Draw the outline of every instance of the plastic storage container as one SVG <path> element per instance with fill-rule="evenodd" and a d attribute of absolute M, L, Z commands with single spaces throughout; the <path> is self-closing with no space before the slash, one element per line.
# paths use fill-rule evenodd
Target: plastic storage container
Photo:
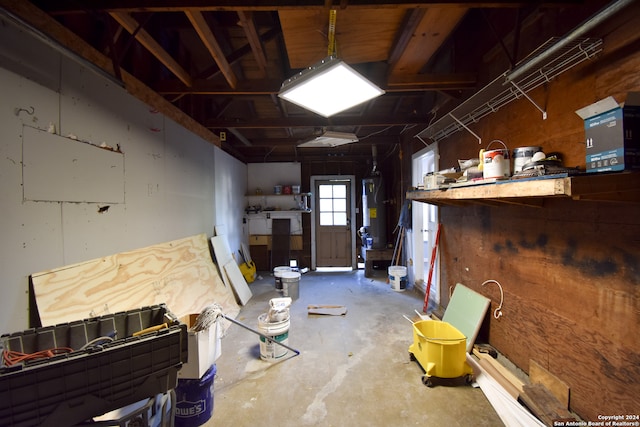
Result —
<path fill-rule="evenodd" d="M 175 418 L 175 427 L 194 427 L 202 425 L 211 418 L 214 410 L 214 381 L 217 370 L 215 363 L 205 373 L 200 379 L 179 379 L 177 387 L 175 391 L 177 400 Z"/>
<path fill-rule="evenodd" d="M 182 324 L 163 304 L 79 321 L 33 329 L 2 336 L 0 340 L 4 349 L 29 354 L 48 349 L 67 347 L 75 351 L 46 358 L 29 361 L 0 369 L 0 423 L 17 426 L 48 426 L 73 425 L 91 418 L 173 389 L 177 384 L 177 373 L 188 356 L 186 325 Z M 86 344 L 103 337 L 111 335 L 115 330 L 117 334 L 114 341 L 92 346 Z M 132 334 L 165 323 L 168 327 L 136 336 Z"/>
<path fill-rule="evenodd" d="M 428 386 L 434 385 L 431 377 L 446 378 L 454 378 L 466 376 L 467 381 L 471 382 L 473 370 L 466 362 L 466 338 L 457 328 L 446 322 L 431 320 L 424 320 L 413 323 L 413 334 L 414 342 L 409 348 L 409 352 L 412 359 L 417 360 L 425 372 L 423 383 Z"/>

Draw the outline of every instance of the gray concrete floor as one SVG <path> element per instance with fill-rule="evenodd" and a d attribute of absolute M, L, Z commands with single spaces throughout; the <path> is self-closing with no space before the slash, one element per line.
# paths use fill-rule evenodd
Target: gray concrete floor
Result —
<path fill-rule="evenodd" d="M 408 349 L 413 340 L 411 324 L 402 316 L 414 317 L 414 310 L 422 311 L 423 296 L 411 289 L 397 293 L 386 282 L 386 271 L 376 270 L 373 278 L 364 278 L 363 270 L 359 271 L 303 274 L 299 284 L 299 298 L 292 304 L 288 345 L 300 351 L 300 355 L 290 352 L 281 360 L 274 362 L 260 360 L 259 336 L 237 325 L 231 324 L 222 340 L 222 354 L 216 363 L 217 373 L 214 383 L 214 413 L 205 426 L 416 426 L 502 426 L 502 422 L 480 389 L 464 384 L 427 387 L 421 381 L 423 371 L 417 363 L 410 360 Z M 273 276 L 262 272 L 262 277 L 250 285 L 254 297 L 241 310 L 237 320 L 254 329 L 258 329 L 257 317 L 269 309 L 269 299 L 282 296 L 275 289 Z M 308 304 L 346 305 L 348 311 L 345 316 L 308 315 Z"/>

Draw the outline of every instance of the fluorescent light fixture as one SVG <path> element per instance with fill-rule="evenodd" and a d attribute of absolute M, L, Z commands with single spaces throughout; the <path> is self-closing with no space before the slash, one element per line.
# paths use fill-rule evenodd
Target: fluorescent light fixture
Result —
<path fill-rule="evenodd" d="M 321 135 L 307 140 L 298 145 L 298 147 L 333 147 L 337 146 L 351 143 L 358 142 L 358 138 L 355 134 L 351 133 L 344 133 L 338 132 L 326 131 Z"/>
<path fill-rule="evenodd" d="M 329 56 L 320 62 L 285 81 L 282 86 L 278 96 L 292 103 L 325 117 L 329 117 L 340 112 L 348 109 L 381 95 L 385 92 L 372 83 L 342 61 L 333 56 Z"/>

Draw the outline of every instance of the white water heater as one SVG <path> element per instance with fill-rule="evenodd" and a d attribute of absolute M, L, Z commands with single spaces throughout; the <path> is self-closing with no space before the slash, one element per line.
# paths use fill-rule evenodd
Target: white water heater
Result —
<path fill-rule="evenodd" d="M 371 248 L 378 249 L 384 249 L 387 243 L 386 224 L 386 208 L 384 204 L 385 194 L 382 177 L 376 176 L 363 179 L 362 203 L 363 213 L 363 224 L 372 240 Z"/>

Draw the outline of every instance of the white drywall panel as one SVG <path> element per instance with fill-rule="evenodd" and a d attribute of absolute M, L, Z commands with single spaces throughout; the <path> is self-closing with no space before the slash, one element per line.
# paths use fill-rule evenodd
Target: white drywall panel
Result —
<path fill-rule="evenodd" d="M 57 120 L 58 94 L 32 81 L 0 68 L 0 166 L 0 264 L 0 332 L 12 332 L 26 328 L 28 324 L 28 276 L 30 272 L 59 265 L 62 261 L 61 209 L 60 204 L 23 202 L 22 177 L 22 133 L 24 124 L 46 126 L 50 120 Z M 23 107 L 32 107 L 33 115 L 22 110 L 17 116 L 13 109 Z"/>
<path fill-rule="evenodd" d="M 226 229 L 226 235 L 231 251 L 237 255 L 242 242 L 248 243 L 248 237 L 243 228 L 247 224 L 243 224 L 245 201 L 244 195 L 247 187 L 247 165 L 243 163 L 216 147 L 214 152 L 215 186 L 215 211 L 214 225 L 224 225 Z"/>
<path fill-rule="evenodd" d="M 188 131 L 170 120 L 166 120 L 165 125 L 165 208 L 170 216 L 170 220 L 189 235 L 204 232 L 211 237 L 213 230 L 214 158 L 212 145 L 196 137 Z"/>
<path fill-rule="evenodd" d="M 58 267 L 118 253 L 129 250 L 131 245 L 129 236 L 137 233 L 127 233 L 127 213 L 125 204 L 110 204 L 64 203 L 61 206 L 62 214 L 62 231 L 64 242 L 62 250 L 65 260 L 53 267 Z"/>
<path fill-rule="evenodd" d="M 218 175 L 214 166 L 216 148 L 134 99 L 110 80 L 100 80 L 95 73 L 75 64 L 65 57 L 61 67 L 55 64 L 43 65 L 27 51 L 24 55 L 11 60 L 26 68 L 33 67 L 37 73 L 56 75 L 62 70 L 60 93 L 0 68 L 0 169 L 0 232 L 4 233 L 0 247 L 0 293 L 0 332 L 12 332 L 28 328 L 28 276 L 32 273 L 201 233 L 211 235 L 216 221 L 215 180 Z M 60 136 L 71 134 L 83 140 L 120 147 L 124 156 L 124 204 L 23 201 L 22 178 L 22 130 L 25 125 L 47 130 L 51 121 Z M 232 180 L 232 187 L 223 192 L 225 199 L 221 205 L 235 207 L 220 214 L 223 222 L 241 224 L 246 182 L 246 166 L 239 161 L 223 157 L 222 166 L 242 179 Z M 0 46 L 9 40 L 0 36 Z M 15 107 L 23 108 L 18 115 L 14 114 Z M 106 205 L 110 208 L 100 212 Z"/>
<path fill-rule="evenodd" d="M 301 185 L 301 164 L 296 162 L 277 162 L 275 163 L 252 163 L 247 165 L 248 185 L 246 189 L 247 194 L 255 194 L 256 189 L 260 189 L 265 194 L 273 194 L 275 185 Z"/>
<path fill-rule="evenodd" d="M 62 63 L 60 111 L 60 135 L 65 136 L 73 135 L 79 139 L 97 145 L 105 144 L 114 148 L 121 146 L 122 151 L 126 151 L 123 143 L 130 123 L 127 116 L 128 106 L 132 101 L 131 96 L 119 85 L 98 75 L 92 70 L 79 65 L 64 57 Z"/>
<path fill-rule="evenodd" d="M 124 203 L 124 159 L 122 153 L 101 148 L 94 145 L 59 136 L 55 134 L 25 126 L 23 130 L 23 186 L 25 200 L 38 201 Z"/>

